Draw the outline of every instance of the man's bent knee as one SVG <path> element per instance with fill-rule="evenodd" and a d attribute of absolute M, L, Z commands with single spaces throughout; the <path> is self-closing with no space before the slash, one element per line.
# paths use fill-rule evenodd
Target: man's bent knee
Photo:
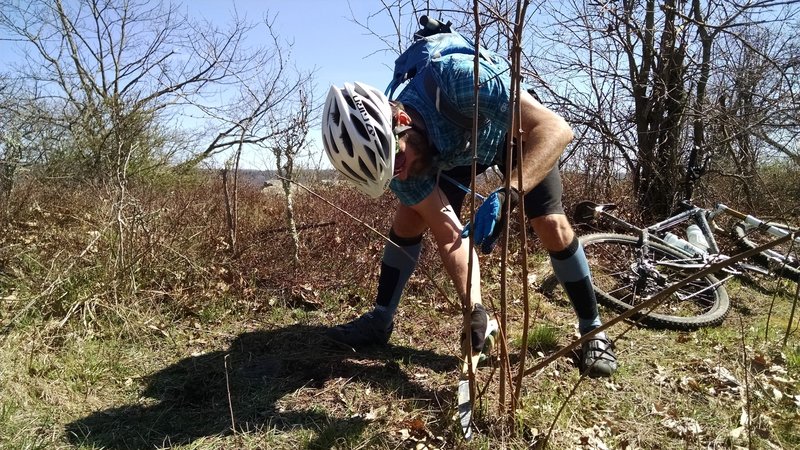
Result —
<path fill-rule="evenodd" d="M 405 238 L 412 238 L 423 234 L 428 228 L 423 219 L 418 213 L 408 206 L 400 205 L 396 211 L 391 229 L 397 236 Z"/>
<path fill-rule="evenodd" d="M 575 235 L 573 230 L 567 218 L 564 214 L 550 214 L 543 216 L 537 217 L 530 220 L 532 226 L 545 249 L 550 252 L 557 252 L 565 249 L 572 241 Z"/>

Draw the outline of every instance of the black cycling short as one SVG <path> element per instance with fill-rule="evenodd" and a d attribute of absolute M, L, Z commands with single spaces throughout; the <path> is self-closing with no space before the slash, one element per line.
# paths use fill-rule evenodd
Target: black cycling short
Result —
<path fill-rule="evenodd" d="M 565 214 L 562 202 L 563 186 L 557 164 L 537 186 L 524 196 L 524 200 L 526 216 L 530 219 L 550 214 Z M 446 195 L 455 212 L 460 216 L 463 203 L 466 193 L 463 189 L 447 179 L 440 176 L 438 182 L 439 187 Z M 469 187 L 471 179 L 471 166 L 462 166 L 441 172 L 462 185 Z M 477 170 L 478 175 L 492 166 L 478 165 Z M 504 168 L 500 166 L 501 173 L 504 173 Z"/>

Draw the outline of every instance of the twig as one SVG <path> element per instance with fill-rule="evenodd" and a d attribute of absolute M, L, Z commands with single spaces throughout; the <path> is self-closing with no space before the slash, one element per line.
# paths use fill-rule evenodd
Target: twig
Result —
<path fill-rule="evenodd" d="M 65 280 L 60 277 L 65 274 L 73 268 L 78 260 L 84 256 L 89 250 L 93 248 L 96 243 L 102 235 L 102 232 L 98 232 L 84 249 L 56 278 L 44 291 L 34 297 L 4 326 L 0 332 L 0 334 L 5 335 L 13 328 L 14 324 L 20 320 L 27 312 L 31 308 L 36 304 L 38 300 L 53 293 L 57 287 L 65 281 Z M 108 224 L 107 227 L 108 228 L 112 224 Z"/>
<path fill-rule="evenodd" d="M 467 364 L 467 375 L 468 379 L 470 408 L 474 409 L 476 403 L 475 368 L 471 362 L 472 342 L 472 326 L 471 321 L 472 303 L 473 275 L 476 262 L 476 253 L 471 246 L 473 234 L 467 244 L 469 248 L 465 297 L 462 302 L 463 323 L 462 328 L 465 334 L 465 340 L 462 351 L 462 356 Z M 480 84 L 479 73 L 479 51 L 481 28 L 478 0 L 474 0 L 472 9 L 475 28 L 475 51 L 473 59 L 473 93 L 474 97 L 471 137 L 471 167 L 470 177 L 471 185 L 475 187 L 477 171 L 477 157 L 479 118 L 479 88 Z M 470 195 L 470 223 L 475 231 L 476 195 Z M 470 410 L 470 422 L 467 429 L 464 436 L 467 440 L 471 435 L 468 430 L 472 427 L 472 421 L 474 417 Z"/>
<path fill-rule="evenodd" d="M 555 426 L 558 419 L 562 413 L 571 398 L 573 397 L 582 381 L 585 379 L 585 374 L 582 374 L 579 378 L 562 403 L 559 409 L 556 413 L 554 417 L 548 430 L 547 434 L 542 442 L 541 448 L 546 448 Z"/>
<path fill-rule="evenodd" d="M 772 290 L 772 294 L 769 308 L 768 309 L 765 325 L 764 332 L 764 336 L 765 344 L 769 339 L 769 333 L 770 323 L 772 315 L 777 298 L 778 293 L 781 288 L 781 280 L 779 276 L 775 281 L 776 287 Z"/>
<path fill-rule="evenodd" d="M 234 176 L 233 194 L 231 194 L 228 178 L 228 168 L 227 166 L 220 171 L 222 182 L 223 194 L 225 209 L 225 215 L 227 230 L 227 242 L 232 254 L 236 254 L 236 228 L 237 224 L 236 220 L 235 203 L 236 193 L 238 189 L 236 178 Z M 234 199 L 230 199 L 232 195 Z"/>
<path fill-rule="evenodd" d="M 787 344 L 788 338 L 790 334 L 793 320 L 794 320 L 795 313 L 800 295 L 800 279 L 796 284 L 796 288 L 794 296 L 792 303 L 792 306 L 789 319 L 788 320 L 786 332 L 784 336 L 783 343 L 784 348 Z"/>
<path fill-rule="evenodd" d="M 739 315 L 740 331 L 742 358 L 742 363 L 744 371 L 745 403 L 745 408 L 747 416 L 747 420 L 746 427 L 748 439 L 748 448 L 752 450 L 753 449 L 752 432 L 751 395 L 750 395 L 749 372 L 747 352 L 745 338 L 744 322 L 741 315 Z"/>
<path fill-rule="evenodd" d="M 530 324 L 530 296 L 528 286 L 528 257 L 527 236 L 525 223 L 526 215 L 524 205 L 524 192 L 519 207 L 519 215 L 522 226 L 522 276 L 523 298 L 523 348 L 520 354 L 520 360 L 515 382 L 510 385 L 514 390 L 512 391 L 510 414 L 519 409 L 522 390 L 522 386 L 527 353 L 527 343 Z M 512 65 L 514 69 L 512 73 L 512 94 L 515 98 L 519 127 L 517 131 L 520 135 L 516 150 L 519 167 L 523 167 L 524 159 L 523 143 L 521 138 L 522 128 L 520 60 L 522 51 L 521 44 L 524 21 L 530 0 L 517 1 L 515 26 L 513 35 Z M 522 190 L 523 182 L 522 170 L 518 170 L 518 185 Z M 510 189 L 510 179 L 505 186 Z M 505 235 L 508 240 L 508 228 Z M 512 149 L 506 151 L 511 154 Z"/>
<path fill-rule="evenodd" d="M 229 380 L 228 365 L 228 359 L 230 355 L 229 353 L 224 356 L 224 362 L 226 385 L 228 402 L 231 420 L 231 429 L 234 434 L 236 433 L 236 430 L 234 414 L 232 404 L 231 392 Z"/>

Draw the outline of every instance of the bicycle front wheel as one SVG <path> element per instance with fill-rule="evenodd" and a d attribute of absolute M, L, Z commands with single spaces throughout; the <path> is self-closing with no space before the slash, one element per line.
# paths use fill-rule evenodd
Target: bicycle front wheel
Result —
<path fill-rule="evenodd" d="M 764 251 L 754 256 L 753 261 L 774 274 L 800 283 L 800 259 L 798 259 L 798 244 L 789 241 L 780 245 Z M 734 234 L 741 249 L 745 250 L 752 249 L 769 242 L 778 239 L 764 229 L 750 226 L 744 222 L 739 222 L 734 227 Z M 789 231 L 789 227 L 784 224 L 770 222 L 765 225 Z"/>
<path fill-rule="evenodd" d="M 682 263 L 690 262 L 691 258 L 676 250 L 658 243 L 650 242 L 645 250 L 637 237 L 625 235 L 600 233 L 587 235 L 580 238 L 591 268 L 595 291 L 600 303 L 622 312 L 629 310 L 647 300 L 696 271 L 692 268 L 681 267 Z M 708 274 L 689 283 L 652 308 L 646 308 L 632 318 L 648 326 L 680 330 L 690 330 L 721 323 L 729 310 L 729 298 L 727 292 L 716 277 Z"/>

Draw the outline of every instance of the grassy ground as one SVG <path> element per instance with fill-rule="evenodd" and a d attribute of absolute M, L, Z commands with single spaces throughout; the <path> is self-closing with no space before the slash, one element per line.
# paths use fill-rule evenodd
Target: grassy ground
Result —
<path fill-rule="evenodd" d="M 96 224 L 87 218 L 65 222 L 36 211 L 5 228 L 0 285 L 3 324 L 14 323 L 0 338 L 0 448 L 125 449 L 180 448 L 190 449 L 399 448 L 541 448 L 588 448 L 653 449 L 720 448 L 800 448 L 800 347 L 796 317 L 786 346 L 782 345 L 796 285 L 789 282 L 777 295 L 735 282 L 728 285 L 734 307 L 722 326 L 691 332 L 672 332 L 619 324 L 609 331 L 616 341 L 621 370 L 610 380 L 581 379 L 573 357 L 564 357 L 524 380 L 521 406 L 512 416 L 498 412 L 498 371 L 490 365 L 480 369 L 478 377 L 484 391 L 476 420 L 478 435 L 471 443 L 462 442 L 454 418 L 460 312 L 419 271 L 412 279 L 400 310 L 390 346 L 357 353 L 324 339 L 324 327 L 352 319 L 370 307 L 381 241 L 353 226 L 305 233 L 306 271 L 283 280 L 275 274 L 283 243 L 263 239 L 275 225 L 265 220 L 243 231 L 243 243 L 259 250 L 238 255 L 236 263 L 203 259 L 215 246 L 194 248 L 174 236 L 170 242 L 182 257 L 161 261 L 171 268 L 126 294 L 102 276 L 102 247 L 77 259 Z M 536 313 L 528 365 L 575 340 L 574 315 L 562 296 L 546 296 L 536 290 L 548 268 L 539 252 L 531 257 L 531 303 Z M 509 340 L 513 354 L 520 352 L 522 303 L 515 299 L 509 306 Z M 487 304 L 498 302 L 496 259 L 484 261 Z M 436 256 L 426 249 L 422 266 L 433 271 L 434 281 L 445 284 Z M 342 241 L 338 259 L 315 252 Z M 73 246 L 72 267 L 60 260 L 62 253 Z M 381 215 L 351 204 L 361 218 Z M 40 303 L 22 316 L 17 313 L 32 299 Z M 359 250 L 349 253 L 345 243 L 361 239 Z M 203 223 L 187 209 L 186 224 Z M 320 220 L 301 212 L 301 221 Z M 218 230 L 190 230 L 216 236 Z M 375 219 L 375 228 L 384 229 L 383 219 Z M 606 320 L 614 313 L 600 309 Z M 330 219 L 330 211 L 315 212 Z"/>
<path fill-rule="evenodd" d="M 368 306 L 365 301 L 344 309 L 334 295 L 316 312 L 281 306 L 265 317 L 229 312 L 203 321 L 165 320 L 160 323 L 130 323 L 131 332 L 119 337 L 114 331 L 62 332 L 55 323 L 30 325 L 7 334 L 0 350 L 3 397 L 0 415 L 3 448 L 397 448 L 408 448 L 424 442 L 432 448 L 526 448 L 549 437 L 550 448 L 777 448 L 798 448 L 800 436 L 796 426 L 800 411 L 798 350 L 795 335 L 781 352 L 779 343 L 785 330 L 786 299 L 778 297 L 766 343 L 764 326 L 769 298 L 758 297 L 748 288 L 735 288 L 737 307 L 722 326 L 690 333 L 633 328 L 616 341 L 622 367 L 611 380 L 580 380 L 573 359 L 564 358 L 525 380 L 522 406 L 511 425 L 505 424 L 497 410 L 497 373 L 490 367 L 481 368 L 480 379 L 488 385 L 478 423 L 480 435 L 472 444 L 461 443 L 452 419 L 459 317 L 451 311 L 437 311 L 419 299 L 407 298 L 390 347 L 361 353 L 335 347 L 322 336 L 323 327 L 349 318 Z M 543 306 L 559 346 L 574 336 L 567 304 L 557 302 Z M 515 323 L 511 334 L 521 332 Z M 612 330 L 615 336 L 626 327 Z"/>

